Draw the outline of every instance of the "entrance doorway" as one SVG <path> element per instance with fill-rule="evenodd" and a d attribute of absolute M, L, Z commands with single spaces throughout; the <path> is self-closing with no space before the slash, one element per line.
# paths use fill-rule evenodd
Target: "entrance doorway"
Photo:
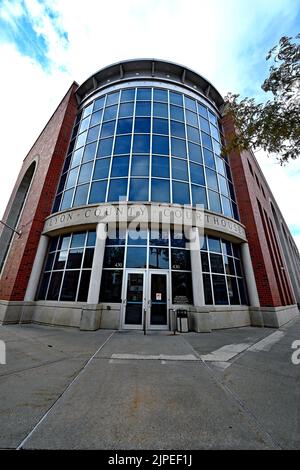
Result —
<path fill-rule="evenodd" d="M 125 281 L 123 286 L 122 319 L 122 327 L 125 329 L 143 329 L 145 321 L 146 323 L 146 328 L 152 330 L 167 330 L 169 327 L 169 319 L 168 317 L 170 297 L 169 292 L 169 272 L 160 270 L 127 270 L 125 274 Z"/>

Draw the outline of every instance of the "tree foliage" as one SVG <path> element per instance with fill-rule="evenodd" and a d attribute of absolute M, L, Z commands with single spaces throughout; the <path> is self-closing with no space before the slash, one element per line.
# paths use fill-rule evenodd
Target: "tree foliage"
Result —
<path fill-rule="evenodd" d="M 271 98 L 264 103 L 257 103 L 254 98 L 239 99 L 239 95 L 229 93 L 225 98 L 224 114 L 232 114 L 236 128 L 236 135 L 230 138 L 225 148 L 227 152 L 235 148 L 242 150 L 249 148 L 262 149 L 269 154 L 274 154 L 281 164 L 300 157 L 300 33 L 294 38 L 285 36 L 280 39 L 279 43 L 268 52 L 265 60 L 272 61 L 268 78 L 263 82 L 262 89 L 266 92 L 271 93 Z"/>

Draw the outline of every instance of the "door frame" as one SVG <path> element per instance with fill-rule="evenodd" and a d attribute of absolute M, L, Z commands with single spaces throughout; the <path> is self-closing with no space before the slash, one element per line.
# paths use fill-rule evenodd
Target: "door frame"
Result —
<path fill-rule="evenodd" d="M 147 294 L 146 298 L 147 302 L 146 307 L 146 320 L 147 330 L 160 330 L 164 331 L 169 330 L 169 320 L 170 298 L 170 271 L 161 269 L 149 269 L 147 275 Z M 166 275 L 166 298 L 167 302 L 166 306 L 167 310 L 167 321 L 166 325 L 151 325 L 150 321 L 151 317 L 151 282 L 152 282 L 151 278 L 152 274 L 161 274 Z"/>
<path fill-rule="evenodd" d="M 128 330 L 142 330 L 144 322 L 144 312 L 146 307 L 147 285 L 147 270 L 143 268 L 130 268 L 128 269 L 124 269 L 123 283 L 122 290 L 122 294 L 121 301 L 122 299 L 121 310 L 121 328 Z M 127 292 L 128 278 L 129 274 L 143 274 L 143 291 L 142 314 L 142 320 L 141 324 L 131 325 L 125 323 L 126 310 L 127 302 L 126 303 Z"/>

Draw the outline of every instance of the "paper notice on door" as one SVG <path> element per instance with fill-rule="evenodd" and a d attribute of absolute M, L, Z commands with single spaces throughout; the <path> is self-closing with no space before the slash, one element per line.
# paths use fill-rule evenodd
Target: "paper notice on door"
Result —
<path fill-rule="evenodd" d="M 160 293 L 156 293 L 156 301 L 161 301 L 162 299 L 162 294 Z"/>

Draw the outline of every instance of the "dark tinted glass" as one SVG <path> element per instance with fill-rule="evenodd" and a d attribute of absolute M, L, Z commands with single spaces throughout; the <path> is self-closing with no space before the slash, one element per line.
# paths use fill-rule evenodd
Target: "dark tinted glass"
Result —
<path fill-rule="evenodd" d="M 119 201 L 120 198 L 125 198 L 127 193 L 127 179 L 114 179 L 110 181 L 110 184 L 108 196 L 108 201 Z"/>
<path fill-rule="evenodd" d="M 123 270 L 103 270 L 101 280 L 100 298 L 100 302 L 111 302 L 120 303 L 121 301 L 122 280 L 123 274 Z"/>
<path fill-rule="evenodd" d="M 76 271 L 66 271 L 63 282 L 60 299 L 62 301 L 75 301 L 76 297 L 78 282 L 80 271 L 78 270 Z"/>
<path fill-rule="evenodd" d="M 152 178 L 151 183 L 151 200 L 155 202 L 170 202 L 170 185 L 169 181 L 160 179 Z"/>
<path fill-rule="evenodd" d="M 144 268 L 146 267 L 147 259 L 147 248 L 141 247 L 128 247 L 127 250 L 127 254 L 126 267 L 129 268 Z"/>
<path fill-rule="evenodd" d="M 92 183 L 91 190 L 89 198 L 89 204 L 104 202 L 105 202 L 107 183 L 107 181 L 100 181 L 98 182 Z"/>
<path fill-rule="evenodd" d="M 219 275 L 212 275 L 212 279 L 213 285 L 215 304 L 218 305 L 227 305 L 228 303 L 227 287 L 226 286 L 225 276 Z"/>
<path fill-rule="evenodd" d="M 134 201 L 148 201 L 148 189 L 149 181 L 148 179 L 140 178 L 142 179 L 135 178 L 131 178 L 130 185 L 130 187 L 129 200 Z"/>
<path fill-rule="evenodd" d="M 192 286 L 191 273 L 179 272 L 172 272 L 172 300 L 173 304 L 192 304 L 193 302 Z"/>

